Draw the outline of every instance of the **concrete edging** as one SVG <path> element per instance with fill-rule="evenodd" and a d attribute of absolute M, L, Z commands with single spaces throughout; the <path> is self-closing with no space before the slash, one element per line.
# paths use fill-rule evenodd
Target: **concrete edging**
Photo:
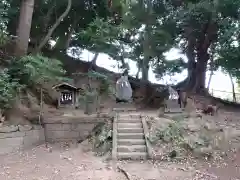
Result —
<path fill-rule="evenodd" d="M 146 121 L 144 116 L 141 116 L 142 123 L 143 125 L 145 140 L 146 142 L 147 152 L 150 159 L 155 159 L 154 156 L 153 149 L 151 145 L 151 144 L 148 139 L 149 131 Z"/>
<path fill-rule="evenodd" d="M 113 121 L 113 130 L 112 145 L 112 158 L 113 160 L 117 160 L 117 126 L 118 114 L 116 111 Z"/>

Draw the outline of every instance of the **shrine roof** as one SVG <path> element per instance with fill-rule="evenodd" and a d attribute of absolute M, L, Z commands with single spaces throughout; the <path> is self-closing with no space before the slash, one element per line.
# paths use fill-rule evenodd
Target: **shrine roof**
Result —
<path fill-rule="evenodd" d="M 66 89 L 65 88 L 73 89 L 71 90 L 77 90 L 82 88 L 77 88 L 77 87 L 69 83 L 63 82 L 64 83 L 60 83 L 52 87 L 52 89 L 62 88 Z"/>

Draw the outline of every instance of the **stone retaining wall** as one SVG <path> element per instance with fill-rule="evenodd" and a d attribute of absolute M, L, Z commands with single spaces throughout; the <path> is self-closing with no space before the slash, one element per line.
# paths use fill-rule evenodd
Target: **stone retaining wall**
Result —
<path fill-rule="evenodd" d="M 45 137 L 46 135 L 46 141 L 49 142 L 73 141 L 80 141 L 86 139 L 90 134 L 96 125 L 100 123 L 109 122 L 112 118 L 109 116 L 105 116 L 103 117 L 91 117 L 69 118 L 64 117 L 62 120 L 56 119 L 51 119 L 53 118 L 47 119 L 44 123 L 45 129 L 40 126 L 23 125 L 14 126 L 16 125 L 4 126 L 0 126 L 0 155 L 10 153 L 19 150 L 27 148 L 44 143 Z M 44 136 L 44 130 L 46 134 Z"/>
<path fill-rule="evenodd" d="M 47 141 L 50 142 L 72 141 L 80 141 L 86 139 L 90 134 L 97 124 L 106 122 L 110 120 L 110 117 L 98 118 L 94 117 L 96 118 L 86 117 L 88 118 L 77 118 L 79 119 L 73 118 L 61 120 L 58 120 L 50 122 L 45 122 L 46 138 Z"/>
<path fill-rule="evenodd" d="M 40 126 L 32 126 L 28 125 L 24 126 L 19 125 L 17 126 L 12 125 L 10 126 L 4 126 L 0 127 L 0 155 L 1 155 L 17 151 L 21 149 L 23 149 L 28 148 L 33 146 L 42 144 L 44 141 L 44 131 L 42 127 Z"/>

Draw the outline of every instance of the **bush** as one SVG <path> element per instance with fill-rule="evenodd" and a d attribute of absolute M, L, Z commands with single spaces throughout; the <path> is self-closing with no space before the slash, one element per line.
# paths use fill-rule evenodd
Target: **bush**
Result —
<path fill-rule="evenodd" d="M 9 40 L 7 34 L 8 33 L 3 32 L 5 31 L 0 30 L 0 47 L 4 46 L 8 41 Z"/>
<path fill-rule="evenodd" d="M 61 62 L 55 59 L 51 59 L 40 55 L 32 56 L 33 55 L 29 55 L 23 57 L 19 59 L 14 59 L 10 62 L 8 72 L 12 79 L 22 85 L 30 88 L 37 87 L 41 86 L 46 83 L 60 81 L 64 79 L 63 77 L 65 73 L 65 71 L 62 67 L 62 66 Z"/>
<path fill-rule="evenodd" d="M 0 110 L 4 110 L 11 107 L 16 97 L 18 92 L 25 90 L 29 90 L 37 92 L 36 90 L 41 87 L 45 84 L 53 82 L 60 81 L 65 79 L 64 77 L 65 71 L 63 70 L 61 62 L 57 60 L 44 57 L 40 55 L 33 56 L 29 55 L 19 59 L 15 58 L 5 62 L 7 62 L 7 68 L 0 72 L 0 94 L 1 92 L 0 101 Z"/>
<path fill-rule="evenodd" d="M 0 106 L 1 111 L 2 110 L 5 110 L 9 108 L 11 108 L 12 102 L 13 104 L 16 97 L 18 90 L 20 87 L 20 86 L 17 81 L 12 81 L 9 75 L 8 73 L 7 75 L 7 71 L 6 69 L 0 72 Z"/>

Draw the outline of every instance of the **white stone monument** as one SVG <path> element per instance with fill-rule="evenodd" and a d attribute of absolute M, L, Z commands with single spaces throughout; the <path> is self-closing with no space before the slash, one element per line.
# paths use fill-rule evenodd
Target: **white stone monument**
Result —
<path fill-rule="evenodd" d="M 127 102 L 131 101 L 132 95 L 132 89 L 130 84 L 128 80 L 128 76 L 127 75 L 123 75 L 117 80 L 116 85 L 116 98 L 121 101 L 127 101 Z"/>
<path fill-rule="evenodd" d="M 169 96 L 169 98 L 166 103 L 167 107 L 166 112 L 179 112 L 181 110 L 178 101 L 179 96 L 177 91 L 175 90 L 170 86 L 168 86 Z"/>

